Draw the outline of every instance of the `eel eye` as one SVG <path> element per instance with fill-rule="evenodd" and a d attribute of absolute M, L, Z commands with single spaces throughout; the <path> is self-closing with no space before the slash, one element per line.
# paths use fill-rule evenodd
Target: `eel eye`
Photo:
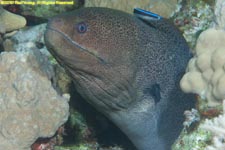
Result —
<path fill-rule="evenodd" d="M 85 33 L 87 30 L 87 24 L 83 22 L 79 23 L 78 23 L 76 27 L 78 32 L 79 33 Z"/>

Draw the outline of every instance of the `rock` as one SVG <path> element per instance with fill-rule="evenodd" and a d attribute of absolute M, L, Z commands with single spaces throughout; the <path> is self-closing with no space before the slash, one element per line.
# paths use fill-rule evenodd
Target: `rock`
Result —
<path fill-rule="evenodd" d="M 51 56 L 45 47 L 44 44 L 43 36 L 45 28 L 46 28 L 46 24 L 42 24 L 36 26 L 27 28 L 23 30 L 21 30 L 10 36 L 4 36 L 4 49 L 7 50 L 13 50 L 18 52 L 25 51 L 31 51 L 32 49 L 36 49 L 38 51 L 40 51 L 35 55 L 42 56 L 40 55 L 47 56 L 48 57 L 39 57 L 37 58 L 43 59 L 47 59 Z M 54 76 L 51 72 L 54 72 L 52 71 L 51 71 L 47 74 L 49 74 L 48 77 L 51 78 Z M 54 68 L 48 69 L 50 68 L 46 69 L 44 70 L 51 70 Z M 46 62 L 48 60 L 42 60 Z M 49 71 L 46 71 L 44 72 L 48 72 Z M 35 52 L 37 51 L 33 51 Z M 45 64 L 44 66 L 46 66 Z"/>
<path fill-rule="evenodd" d="M 202 0 L 197 0 L 199 1 L 193 0 L 187 0 L 187 3 L 182 5 L 182 9 L 173 16 L 174 24 L 179 27 L 179 28 L 183 34 L 191 49 L 194 49 L 198 37 L 201 32 L 207 29 L 211 26 L 214 19 L 213 9 L 212 5 L 210 5 Z"/>
<path fill-rule="evenodd" d="M 6 39 L 3 43 L 4 51 L 13 51 L 14 50 L 13 45 L 13 44 L 12 40 L 8 39 Z"/>
<path fill-rule="evenodd" d="M 4 51 L 3 50 L 3 40 L 0 34 L 0 52 Z"/>
<path fill-rule="evenodd" d="M 56 4 L 48 5 L 44 4 L 40 5 L 20 5 L 19 9 L 21 9 L 21 14 L 28 18 L 28 20 L 32 21 L 33 22 L 37 22 L 34 20 L 41 20 L 45 18 L 46 19 L 47 19 L 61 13 L 73 10 L 82 6 L 83 6 L 84 0 L 66 0 L 69 2 L 73 2 L 73 4 L 63 5 Z M 47 1 L 45 2 L 49 2 L 51 1 Z M 56 1 L 52 1 L 50 2 L 54 2 Z"/>
<path fill-rule="evenodd" d="M 185 130 L 182 131 L 179 137 L 172 147 L 172 150 L 205 150 L 206 145 L 207 147 L 207 142 L 209 142 L 212 137 L 211 134 L 203 129 L 199 128 L 196 128 L 193 132 L 187 133 L 187 131 Z"/>
<path fill-rule="evenodd" d="M 0 33 L 3 33 L 19 29 L 25 26 L 26 25 L 26 21 L 24 17 L 11 13 L 5 10 L 0 6 Z"/>
<path fill-rule="evenodd" d="M 225 148 L 225 142 L 224 144 L 225 136 L 225 123 L 224 125 L 225 119 L 225 100 L 223 100 L 223 113 L 219 115 L 219 116 L 212 119 L 207 119 L 202 123 L 200 127 L 205 130 L 210 132 L 212 135 L 211 140 L 209 140 L 211 144 L 206 146 L 205 150 L 224 150 Z"/>
<path fill-rule="evenodd" d="M 201 115 L 201 120 L 197 123 L 195 125 L 190 132 L 184 129 L 182 133 L 174 145 L 173 150 L 187 150 L 191 149 L 200 150 L 224 150 L 225 146 L 224 142 L 225 138 L 225 127 L 224 123 L 225 117 L 225 78 L 225 43 L 224 45 L 225 37 L 225 28 L 224 16 L 225 4 L 223 0 L 217 0 L 214 10 L 214 21 L 211 20 L 212 26 L 206 30 L 202 32 L 198 38 L 193 58 L 189 62 L 186 72 L 181 81 L 180 84 L 183 91 L 188 92 L 196 93 L 198 95 L 198 103 L 197 107 L 198 111 Z"/>
<path fill-rule="evenodd" d="M 53 136 L 58 128 L 67 120 L 69 113 L 68 99 L 58 95 L 56 91 L 52 88 L 51 82 L 43 72 L 40 66 L 44 64 L 40 64 L 40 58 L 34 54 L 34 51 L 24 51 L 20 52 L 2 52 L 0 55 L 0 92 L 0 127 L 0 141 L 1 139 L 0 145 L 1 149 L 14 150 L 14 149 L 25 150 L 29 150 L 33 142 L 39 137 L 48 137 Z"/>
<path fill-rule="evenodd" d="M 53 83 L 57 90 L 61 93 L 65 93 L 69 91 L 69 85 L 71 81 L 70 79 L 63 69 L 57 64 L 55 60 L 45 47 L 44 42 L 43 35 L 46 28 L 46 24 L 41 24 L 33 27 L 30 27 L 19 31 L 14 34 L 10 35 L 8 34 L 4 35 L 4 39 L 5 39 L 3 43 L 4 49 L 6 51 L 13 51 L 13 50 L 18 52 L 25 51 L 29 51 L 32 49 L 36 49 L 35 54 L 38 50 L 39 51 L 36 55 L 40 56 L 37 58 L 43 59 L 44 63 L 43 68 L 44 72 L 47 73 L 48 78 L 53 80 L 54 83 Z M 50 61 L 54 66 L 54 72 L 52 65 L 47 66 L 46 63 L 48 61 L 47 59 L 51 60 Z M 44 55 L 46 57 L 40 57 Z"/>
<path fill-rule="evenodd" d="M 176 142 L 174 144 L 172 148 L 172 150 L 223 150 L 225 149 L 225 145 L 224 141 L 225 137 L 225 123 L 224 125 L 225 117 L 225 100 L 223 100 L 223 104 L 222 105 L 223 109 L 222 114 L 216 117 L 212 118 L 202 119 L 199 123 L 198 121 L 197 126 L 193 127 L 195 128 L 189 132 L 187 130 L 183 130 Z"/>
<path fill-rule="evenodd" d="M 16 34 L 16 33 L 19 31 L 15 30 L 14 31 L 6 33 L 5 33 L 3 37 L 4 39 L 9 38 Z"/>
<path fill-rule="evenodd" d="M 86 0 L 85 3 L 85 7 L 105 7 L 117 9 L 125 11 L 129 13 L 133 13 L 133 9 L 137 7 L 147 10 L 151 11 L 167 18 L 173 15 L 175 11 L 179 10 L 179 4 L 180 0 L 157 0 L 159 1 L 153 0 L 141 0 L 143 1 L 135 0 L 107 0 L 109 1 L 101 0 Z"/>
<path fill-rule="evenodd" d="M 63 68 L 57 64 L 58 65 L 54 65 L 55 67 L 54 66 L 55 71 L 55 75 L 56 87 L 59 89 L 60 93 L 66 93 L 70 92 L 70 87 L 72 80 L 67 74 Z"/>
<path fill-rule="evenodd" d="M 216 0 L 215 10 L 216 26 L 217 28 L 225 30 L 225 1 L 223 0 Z"/>
<path fill-rule="evenodd" d="M 48 55 L 46 56 L 50 56 L 46 48 L 45 50 L 44 44 L 43 35 L 46 28 L 46 24 L 40 24 L 42 25 L 38 25 L 31 27 L 27 28 L 23 30 L 18 31 L 18 32 L 10 37 L 5 37 L 5 39 L 11 39 L 9 40 L 13 41 L 13 46 L 15 51 L 19 51 L 30 50 L 26 48 L 39 48 L 42 53 Z M 39 44 L 42 43 L 43 45 L 44 46 L 40 47 L 37 45 Z"/>

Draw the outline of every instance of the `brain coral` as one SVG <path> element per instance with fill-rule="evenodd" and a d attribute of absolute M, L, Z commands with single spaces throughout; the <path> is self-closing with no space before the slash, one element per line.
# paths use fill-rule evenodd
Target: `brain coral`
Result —
<path fill-rule="evenodd" d="M 29 150 L 32 143 L 39 137 L 48 137 L 53 136 L 57 129 L 67 120 L 69 112 L 68 113 L 69 108 L 67 99 L 58 95 L 51 85 L 51 83 L 44 73 L 38 68 L 38 63 L 35 57 L 31 51 L 29 52 L 4 52 L 0 54 L 0 123 L 0 148 L 7 150 Z"/>
<path fill-rule="evenodd" d="M 195 93 L 201 96 L 201 98 L 208 100 L 208 106 L 215 106 L 221 103 L 223 99 L 225 99 L 225 30 L 218 30 L 211 28 L 201 33 L 201 34 L 197 42 L 195 55 L 189 62 L 186 73 L 183 77 L 180 83 L 181 87 L 184 92 L 190 92 Z"/>

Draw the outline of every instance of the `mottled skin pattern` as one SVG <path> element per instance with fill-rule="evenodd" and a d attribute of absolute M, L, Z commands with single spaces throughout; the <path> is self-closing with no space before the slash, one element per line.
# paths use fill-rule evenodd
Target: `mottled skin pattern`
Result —
<path fill-rule="evenodd" d="M 45 36 L 46 45 L 50 51 L 57 60 L 68 72 L 72 77 L 77 90 L 87 101 L 111 120 L 123 131 L 139 150 L 169 150 L 171 145 L 178 135 L 182 127 L 183 115 L 183 111 L 193 106 L 192 96 L 183 94 L 180 90 L 179 85 L 179 81 L 190 56 L 188 46 L 178 31 L 164 19 L 148 21 L 139 19 L 132 15 L 119 11 L 103 8 L 83 8 L 69 13 L 63 14 L 52 19 L 48 24 Z M 86 32 L 80 33 L 78 29 L 80 24 L 84 24 L 88 27 Z"/>

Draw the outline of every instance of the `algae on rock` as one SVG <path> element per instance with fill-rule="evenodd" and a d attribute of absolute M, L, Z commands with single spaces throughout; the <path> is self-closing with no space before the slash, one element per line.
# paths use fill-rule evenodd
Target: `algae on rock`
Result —
<path fill-rule="evenodd" d="M 28 15 L 29 16 L 44 18 L 49 19 L 47 18 L 52 17 L 58 14 L 65 12 L 70 11 L 74 9 L 79 8 L 81 6 L 82 6 L 81 0 L 71 0 L 67 2 L 73 2 L 73 4 L 67 4 L 61 5 L 57 4 L 45 5 L 47 4 L 33 5 L 21 5 L 20 7 L 22 11 L 22 14 L 26 16 Z M 47 0 L 43 2 L 47 2 L 57 2 L 54 0 Z M 27 1 L 38 2 L 38 0 L 37 0 L 29 0 Z"/>
<path fill-rule="evenodd" d="M 207 143 L 211 140 L 212 134 L 211 136 L 210 132 L 204 130 L 198 127 L 198 128 L 193 131 L 189 133 L 185 130 L 183 130 L 178 138 L 174 144 L 173 143 L 172 150 L 204 150 L 207 145 L 206 143 Z"/>
<path fill-rule="evenodd" d="M 183 33 L 183 35 L 186 40 L 191 48 L 194 48 L 196 43 L 196 41 L 200 33 L 208 28 L 212 25 L 213 19 L 213 11 L 212 6 L 211 6 L 203 0 L 197 0 L 199 1 L 193 0 L 188 0 L 187 3 L 182 6 L 181 11 L 177 12 L 173 17 L 173 18 L 175 25 L 179 27 L 179 28 Z"/>
<path fill-rule="evenodd" d="M 189 62 L 185 75 L 182 78 L 180 82 L 181 87 L 184 92 L 198 94 L 201 98 L 203 100 L 207 101 L 207 105 L 210 107 L 214 107 L 222 104 L 222 100 L 225 99 L 225 92 L 224 87 L 225 79 L 224 74 L 225 76 L 225 67 L 224 69 L 225 61 L 225 43 L 224 45 L 225 37 L 225 31 L 223 28 L 219 28 L 223 25 L 219 24 L 216 17 L 215 19 L 217 22 L 210 22 L 213 26 L 201 33 L 197 41 L 196 47 L 195 49 L 193 58 Z M 220 14 L 225 16 L 223 12 L 225 8 L 225 3 L 221 7 L 221 1 L 217 0 L 214 10 L 215 10 L 215 13 Z M 222 17 L 214 15 L 217 17 Z M 224 9 L 220 8 L 223 7 Z"/>
<path fill-rule="evenodd" d="M 102 0 L 86 0 L 85 2 L 85 6 L 88 7 L 105 7 L 117 9 L 122 10 L 129 13 L 133 13 L 133 9 L 137 7 L 139 7 L 139 8 L 151 11 L 167 18 L 171 16 L 178 10 L 179 10 L 180 6 L 179 4 L 180 0 L 141 0 L 143 1 L 137 0 L 106 0 L 108 1 Z"/>
<path fill-rule="evenodd" d="M 193 57 L 189 62 L 186 72 L 181 81 L 180 84 L 183 91 L 186 92 L 194 93 L 199 95 L 197 108 L 201 115 L 201 120 L 195 128 L 190 132 L 183 132 L 177 140 L 173 147 L 173 150 L 186 150 L 225 150 L 225 123 L 224 125 L 225 117 L 225 91 L 224 87 L 225 81 L 225 67 L 224 69 L 225 62 L 225 31 L 224 29 L 225 23 L 222 18 L 224 17 L 225 4 L 224 1 L 216 0 L 215 9 L 214 7 L 215 12 L 214 13 L 216 18 L 214 18 L 215 22 L 211 22 L 212 26 L 206 30 L 201 33 L 197 41 L 196 49 Z M 223 111 L 221 115 L 221 106 Z"/>

